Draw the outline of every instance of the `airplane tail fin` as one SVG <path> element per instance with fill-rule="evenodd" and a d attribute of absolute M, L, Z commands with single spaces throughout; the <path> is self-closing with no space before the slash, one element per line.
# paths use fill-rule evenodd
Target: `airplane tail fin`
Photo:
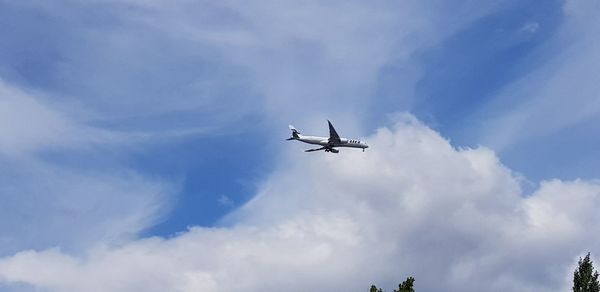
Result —
<path fill-rule="evenodd" d="M 290 140 L 299 139 L 299 135 L 300 133 L 294 126 L 290 125 L 289 124 L 289 128 L 292 132 L 292 137 L 287 139 L 288 140 Z"/>

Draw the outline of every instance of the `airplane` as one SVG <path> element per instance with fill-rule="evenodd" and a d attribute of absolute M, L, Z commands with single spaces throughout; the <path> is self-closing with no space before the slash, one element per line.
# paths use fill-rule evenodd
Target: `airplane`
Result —
<path fill-rule="evenodd" d="M 311 152 L 323 150 L 326 152 L 339 153 L 339 150 L 333 147 L 339 147 L 362 148 L 364 153 L 365 148 L 369 147 L 365 142 L 357 139 L 353 139 L 341 138 L 338 134 L 333 126 L 329 120 L 328 121 L 330 137 L 309 136 L 301 135 L 299 131 L 293 126 L 289 124 L 289 128 L 292 132 L 292 137 L 285 139 L 288 141 L 293 140 L 297 140 L 305 143 L 319 145 L 324 146 L 319 148 L 305 150 L 305 152 Z"/>

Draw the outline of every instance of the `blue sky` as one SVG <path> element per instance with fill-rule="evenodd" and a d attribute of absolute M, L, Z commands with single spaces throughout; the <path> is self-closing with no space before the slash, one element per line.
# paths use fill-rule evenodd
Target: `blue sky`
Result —
<path fill-rule="evenodd" d="M 302 174 L 299 170 L 319 171 L 318 163 L 338 163 L 347 156 L 331 157 L 304 155 L 302 145 L 286 142 L 289 122 L 308 134 L 327 135 L 326 120 L 330 119 L 342 135 L 385 142 L 387 130 L 400 137 L 411 137 L 402 127 L 414 127 L 425 143 L 440 152 L 440 164 L 459 165 L 440 140 L 448 140 L 458 154 L 472 158 L 466 149 L 473 149 L 486 162 L 490 154 L 514 177 L 497 190 L 514 191 L 513 179 L 518 182 L 521 198 L 542 196 L 566 186 L 593 189 L 600 174 L 600 135 L 597 73 L 600 23 L 596 19 L 600 10 L 595 1 L 461 1 L 451 4 L 441 1 L 378 1 L 368 4 L 351 1 L 337 3 L 253 1 L 243 7 L 230 1 L 65 1 L 51 3 L 0 1 L 0 115 L 0 163 L 0 197 L 5 202 L 0 229 L 0 256 L 10 260 L 19 251 L 59 248 L 71 256 L 87 254 L 99 246 L 120 246 L 150 239 L 219 241 L 207 234 L 196 238 L 195 228 L 235 233 L 239 225 L 269 230 L 263 221 L 288 222 L 284 214 L 320 209 L 295 197 L 292 173 L 315 195 L 330 185 L 318 173 Z M 531 287 L 558 287 L 544 274 Z M 450 242 L 462 250 L 461 242 L 483 242 L 469 237 Z M 355 175 L 333 169 L 341 182 Z M 505 181 L 503 171 L 494 168 L 495 181 Z M 85 286 L 48 286 L 51 291 Z M 575 252 L 575 247 L 560 259 L 565 263 Z M 515 203 L 515 209 L 527 209 L 530 203 Z M 402 155 L 390 161 L 411 162 Z M 342 184 L 328 193 L 346 189 Z M 391 152 L 403 150 L 382 145 Z M 46 287 L 31 279 L 32 286 Z"/>

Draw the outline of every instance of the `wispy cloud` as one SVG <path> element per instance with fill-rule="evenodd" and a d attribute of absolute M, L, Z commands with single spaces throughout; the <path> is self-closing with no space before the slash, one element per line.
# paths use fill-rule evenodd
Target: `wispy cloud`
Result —
<path fill-rule="evenodd" d="M 79 105 L 62 107 L 69 114 L 100 125 L 129 125 L 131 129 L 137 126 L 130 121 L 142 121 L 145 128 L 160 127 L 204 127 L 217 128 L 243 124 L 243 118 L 254 115 L 265 117 L 274 125 L 291 120 L 308 122 L 312 120 L 299 112 L 312 112 L 311 116 L 323 120 L 325 113 L 339 116 L 338 121 L 351 125 L 358 116 L 366 116 L 365 108 L 377 104 L 374 89 L 379 70 L 392 60 L 410 63 L 409 56 L 422 47 L 432 45 L 484 14 L 498 3 L 483 4 L 467 1 L 453 6 L 453 14 L 446 13 L 446 4 L 441 1 L 424 2 L 418 1 L 367 3 L 340 1 L 326 5 L 317 1 L 300 2 L 252 1 L 241 7 L 237 3 L 222 1 L 218 3 L 179 1 L 167 4 L 161 1 L 98 1 L 90 2 L 70 1 L 66 6 L 29 3 L 10 5 L 25 16 L 23 21 L 39 12 L 48 17 L 31 19 L 28 23 L 37 23 L 61 36 L 60 40 L 45 39 L 42 45 L 55 49 L 58 58 L 42 58 L 37 51 L 32 57 L 51 72 L 45 83 L 35 83 L 36 72 L 26 71 L 34 76 L 26 76 L 24 83 L 47 89 L 54 103 L 58 95 L 63 105 Z M 192 114 L 196 117 L 181 125 L 169 123 L 165 116 Z M 20 35 L 37 35 L 36 25 L 17 25 Z M 14 42 L 24 47 L 36 45 L 17 38 Z M 17 67 L 9 61 L 17 58 L 6 58 L 7 67 Z M 16 55 L 18 50 L 6 50 Z"/>
<path fill-rule="evenodd" d="M 524 25 L 523 26 L 521 29 L 522 32 L 531 33 L 531 34 L 536 33 L 539 28 L 540 28 L 540 24 L 537 22 L 529 22 Z"/>
<path fill-rule="evenodd" d="M 27 94 L 11 86 L 0 80 L 0 153 L 5 155 L 12 156 L 44 146 L 69 143 L 63 137 L 74 137 L 74 127 L 59 113 L 49 109 Z"/>
<path fill-rule="evenodd" d="M 156 179 L 152 180 L 121 165 L 115 159 L 107 158 L 107 148 L 130 145 L 135 140 L 119 134 L 81 124 L 40 101 L 35 92 L 27 92 L 3 82 L 0 85 L 0 187 L 0 198 L 3 202 L 0 218 L 0 240 L 2 244 L 0 254 L 8 254 L 24 248 L 41 248 L 49 246 L 61 246 L 67 250 L 78 250 L 99 240 L 117 242 L 135 237 L 138 232 L 157 220 L 157 216 L 164 212 L 166 195 L 175 191 L 176 183 Z M 64 159 L 49 159 L 49 153 L 60 153 Z"/>
<path fill-rule="evenodd" d="M 513 145 L 526 142 L 556 133 L 579 124 L 594 121 L 600 109 L 600 103 L 597 97 L 600 81 L 595 71 L 600 63 L 600 42 L 596 37 L 599 31 L 597 16 L 600 10 L 592 1 L 567 1 L 564 7 L 565 15 L 564 26 L 536 53 L 548 57 L 546 61 L 530 73 L 506 88 L 498 95 L 497 100 L 513 102 L 513 108 L 492 116 L 482 129 L 483 142 L 500 150 Z M 498 103 L 493 103 L 489 110 L 498 107 Z"/>

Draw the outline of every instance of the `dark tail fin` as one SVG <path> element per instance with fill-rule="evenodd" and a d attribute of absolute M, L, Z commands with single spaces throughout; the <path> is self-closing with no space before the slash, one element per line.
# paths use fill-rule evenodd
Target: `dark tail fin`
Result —
<path fill-rule="evenodd" d="M 294 126 L 290 125 L 289 124 L 289 128 L 292 132 L 292 137 L 286 140 L 290 140 L 299 139 L 299 135 L 300 133 Z"/>

